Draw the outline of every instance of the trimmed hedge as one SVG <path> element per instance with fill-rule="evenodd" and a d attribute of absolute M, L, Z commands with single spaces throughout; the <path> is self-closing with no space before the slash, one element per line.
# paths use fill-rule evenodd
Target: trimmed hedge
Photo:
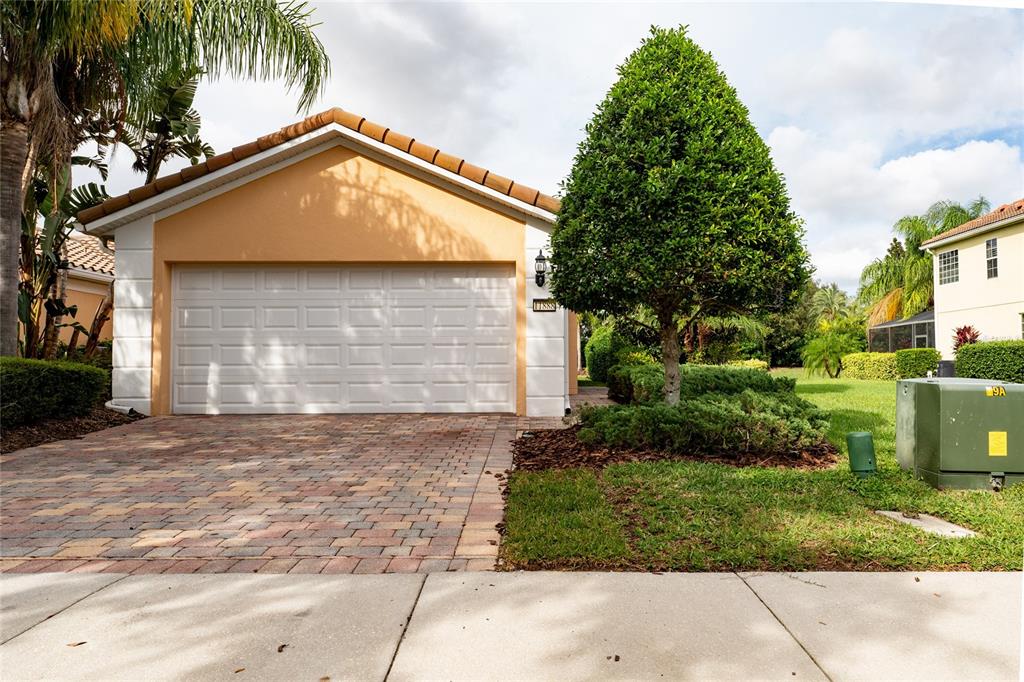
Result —
<path fill-rule="evenodd" d="M 763 393 L 746 390 L 732 395 L 716 393 L 684 399 L 676 407 L 663 404 L 589 407 L 581 411 L 580 441 L 592 445 L 602 444 L 613 447 L 661 450 L 679 454 L 733 456 L 755 452 L 763 456 L 788 453 L 795 449 L 814 446 L 822 442 L 829 423 L 827 413 L 792 393 L 785 392 Z"/>
<path fill-rule="evenodd" d="M 741 367 L 753 369 L 758 369 L 766 371 L 769 369 L 769 365 L 767 361 L 754 358 L 755 359 L 735 360 L 726 363 L 728 366 Z"/>
<path fill-rule="evenodd" d="M 1009 340 L 1007 341 L 989 341 L 962 345 L 957 351 L 955 364 L 957 377 L 979 378 L 1024 383 L 1024 340 Z"/>
<path fill-rule="evenodd" d="M 613 339 L 614 329 L 610 326 L 601 326 L 594 329 L 584 349 L 588 374 L 591 380 L 599 382 L 607 381 L 608 370 L 615 363 L 615 356 L 613 348 Z"/>
<path fill-rule="evenodd" d="M 874 380 L 894 380 L 898 378 L 897 360 L 894 353 L 865 352 L 843 355 L 842 360 L 843 369 L 842 374 L 843 378 Z"/>
<path fill-rule="evenodd" d="M 900 349 L 894 353 L 898 378 L 903 379 L 925 377 L 931 372 L 937 372 L 938 362 L 942 359 L 939 351 L 933 348 Z"/>
<path fill-rule="evenodd" d="M 680 399 L 692 398 L 710 393 L 737 394 L 747 390 L 770 393 L 783 392 L 793 393 L 795 389 L 795 379 L 788 377 L 776 377 L 762 370 L 731 366 L 685 364 L 680 366 L 681 382 Z M 659 364 L 617 365 L 608 372 L 609 397 L 621 403 L 650 403 L 662 400 L 664 384 L 664 368 Z"/>
<path fill-rule="evenodd" d="M 109 373 L 104 369 L 74 362 L 35 360 L 3 356 L 0 360 L 0 420 L 5 428 L 51 417 L 83 415 L 101 401 L 109 384 Z"/>

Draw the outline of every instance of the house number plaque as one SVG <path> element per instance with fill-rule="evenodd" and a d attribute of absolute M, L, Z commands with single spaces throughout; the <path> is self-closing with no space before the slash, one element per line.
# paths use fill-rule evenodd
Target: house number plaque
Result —
<path fill-rule="evenodd" d="M 554 299 L 533 299 L 532 304 L 532 308 L 534 312 L 556 312 L 557 308 L 557 305 Z"/>

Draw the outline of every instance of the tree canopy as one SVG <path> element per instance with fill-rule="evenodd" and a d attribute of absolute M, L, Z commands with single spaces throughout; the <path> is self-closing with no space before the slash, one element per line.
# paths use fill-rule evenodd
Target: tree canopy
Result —
<path fill-rule="evenodd" d="M 559 302 L 574 311 L 633 316 L 641 307 L 649 310 L 657 324 L 666 370 L 666 399 L 673 403 L 678 395 L 679 331 L 701 317 L 783 310 L 795 302 L 809 273 L 801 223 L 791 209 L 782 176 L 774 168 L 768 149 L 749 119 L 749 113 L 710 54 L 688 37 L 686 27 L 674 29 L 652 28 L 649 36 L 618 70 L 619 77 L 590 121 L 564 188 L 561 210 L 552 237 L 552 293 Z"/>
<path fill-rule="evenodd" d="M 51 186 L 70 165 L 71 152 L 86 139 L 96 139 L 101 147 L 128 121 L 146 124 L 161 106 L 159 83 L 202 70 L 213 78 L 222 75 L 267 79 L 278 78 L 299 92 L 298 109 L 306 109 L 319 94 L 329 72 L 328 59 L 311 22 L 312 11 L 305 2 L 265 0 L 69 0 L 41 2 L 2 0 L 0 7 L 2 96 L 0 102 L 0 185 L 0 356 L 16 352 L 19 251 L 22 214 L 31 180 L 42 166 L 50 168 Z"/>

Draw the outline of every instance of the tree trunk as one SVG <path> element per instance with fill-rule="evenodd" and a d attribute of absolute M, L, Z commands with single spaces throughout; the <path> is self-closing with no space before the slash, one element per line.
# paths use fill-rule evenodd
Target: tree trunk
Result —
<path fill-rule="evenodd" d="M 69 340 L 66 355 L 70 360 L 74 355 L 78 345 L 78 341 L 81 333 L 79 328 L 75 327 Z"/>
<path fill-rule="evenodd" d="M 48 312 L 42 357 L 44 359 L 51 360 L 56 357 L 60 331 L 60 325 L 64 319 L 62 314 L 51 316 Z M 57 301 L 59 309 L 63 310 L 66 305 L 67 270 L 62 268 L 58 271 L 57 280 L 53 289 L 53 298 Z M 61 259 L 66 261 L 66 245 L 61 246 Z"/>
<path fill-rule="evenodd" d="M 660 319 L 660 326 L 661 353 L 665 371 L 664 398 L 667 404 L 672 405 L 678 404 L 679 400 L 680 381 L 680 368 L 679 364 L 680 352 L 679 331 L 671 315 L 664 319 Z"/>
<path fill-rule="evenodd" d="M 19 252 L 21 232 L 21 218 L 28 161 L 29 128 L 26 122 L 7 119 L 0 126 L 0 357 L 17 355 L 18 319 Z"/>
<path fill-rule="evenodd" d="M 83 354 L 83 358 L 88 359 L 94 355 L 97 349 L 100 335 L 104 326 L 109 319 L 113 304 L 114 298 L 114 283 L 112 280 L 108 286 L 108 290 L 104 298 L 101 302 L 90 328 L 88 339 Z"/>

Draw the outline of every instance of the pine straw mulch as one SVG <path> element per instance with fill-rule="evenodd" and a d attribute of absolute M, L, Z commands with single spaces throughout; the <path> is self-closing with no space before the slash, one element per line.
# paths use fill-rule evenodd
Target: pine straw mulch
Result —
<path fill-rule="evenodd" d="M 138 413 L 127 415 L 102 407 L 96 407 L 85 415 L 62 418 L 52 418 L 8 428 L 4 427 L 0 433 L 0 453 L 6 454 L 22 449 L 36 446 L 51 442 L 68 439 L 76 439 L 90 433 L 133 422 L 146 417 Z"/>
<path fill-rule="evenodd" d="M 813 448 L 779 454 L 739 453 L 735 456 L 707 455 L 683 455 L 655 450 L 619 449 L 602 446 L 589 446 L 581 442 L 577 435 L 580 427 L 577 425 L 562 429 L 538 430 L 527 432 L 513 443 L 513 470 L 537 471 L 551 469 L 585 468 L 600 469 L 612 464 L 634 462 L 671 461 L 688 461 L 711 462 L 739 467 L 756 466 L 801 469 L 821 469 L 833 465 L 837 459 L 837 449 L 826 441 Z"/>

